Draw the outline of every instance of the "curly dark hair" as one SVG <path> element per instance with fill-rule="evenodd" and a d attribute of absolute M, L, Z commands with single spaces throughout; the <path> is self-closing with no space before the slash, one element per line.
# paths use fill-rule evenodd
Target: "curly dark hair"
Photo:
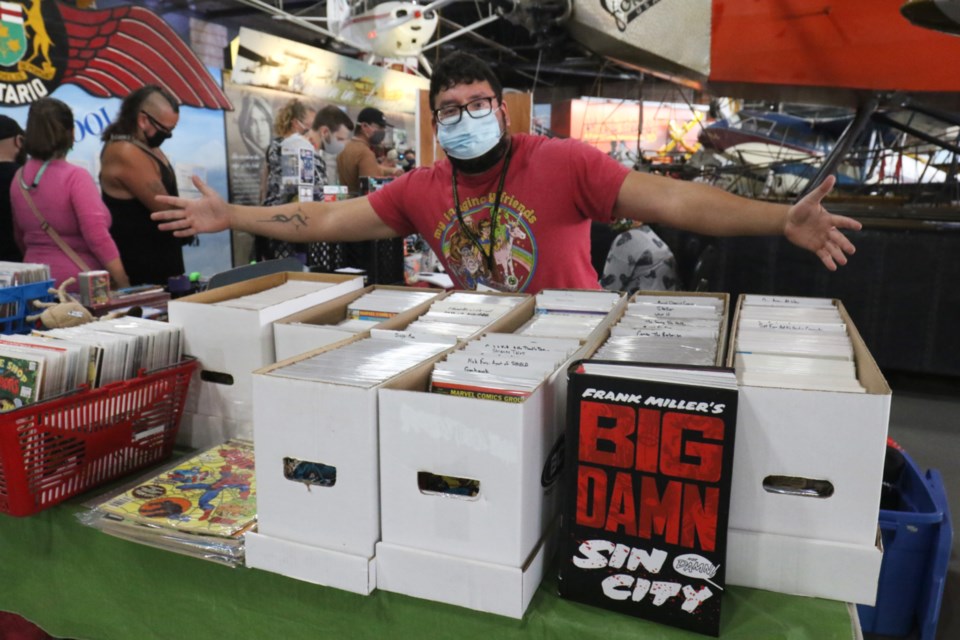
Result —
<path fill-rule="evenodd" d="M 489 83 L 497 98 L 498 102 L 502 101 L 502 84 L 487 63 L 474 55 L 461 51 L 457 51 L 445 57 L 435 68 L 430 80 L 429 96 L 431 109 L 436 108 L 435 101 L 438 94 L 457 85 L 485 81 Z"/>
<path fill-rule="evenodd" d="M 115 135 L 134 135 L 137 130 L 137 119 L 144 104 L 150 96 L 156 93 L 162 96 L 169 104 L 175 113 L 179 113 L 179 103 L 173 95 L 161 86 L 152 84 L 143 86 L 129 94 L 124 99 L 114 122 L 105 128 L 100 139 L 105 142 Z"/>

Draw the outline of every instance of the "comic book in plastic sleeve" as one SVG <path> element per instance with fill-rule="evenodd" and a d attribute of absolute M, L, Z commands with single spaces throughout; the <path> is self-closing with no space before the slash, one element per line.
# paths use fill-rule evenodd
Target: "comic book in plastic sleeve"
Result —
<path fill-rule="evenodd" d="M 18 351 L 14 353 L 0 353 L 0 413 L 21 408 L 26 405 L 39 401 L 44 369 L 44 360 L 39 357 Z"/>
<path fill-rule="evenodd" d="M 739 388 L 732 368 L 588 360 L 573 364 L 568 371 L 564 512 L 559 548 L 558 592 L 565 598 L 710 636 L 720 636 L 721 605 L 726 585 L 726 551 Z"/>
<path fill-rule="evenodd" d="M 144 481 L 99 505 L 101 512 L 120 516 L 129 521 L 191 533 L 224 537 L 241 536 L 256 520 L 256 492 L 253 445 L 249 442 L 232 440 L 204 451 Z"/>

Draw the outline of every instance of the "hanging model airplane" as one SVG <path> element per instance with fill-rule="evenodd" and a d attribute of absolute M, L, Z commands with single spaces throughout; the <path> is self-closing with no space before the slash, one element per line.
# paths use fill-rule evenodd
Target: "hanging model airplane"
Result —
<path fill-rule="evenodd" d="M 441 19 L 437 12 L 458 0 L 434 0 L 425 5 L 407 1 L 329 0 L 325 18 L 285 12 L 282 1 L 238 0 L 282 19 L 312 30 L 373 57 L 397 59 L 417 58 L 429 72 L 423 52 L 467 33 L 479 38 L 478 30 L 500 18 L 525 28 L 539 41 L 562 32 L 587 49 L 625 67 L 642 70 L 716 95 L 854 106 L 876 92 L 951 94 L 960 107 L 960 75 L 942 73 L 960 63 L 960 39 L 939 31 L 960 33 L 960 0 L 756 0 L 750 3 L 732 0 L 477 0 L 479 20 L 434 40 Z M 487 39 L 485 45 L 507 49 Z"/>
<path fill-rule="evenodd" d="M 392 1 L 376 3 L 372 0 L 361 0 L 351 3 L 347 0 L 328 0 L 326 17 L 315 17 L 291 13 L 262 0 L 238 0 L 244 4 L 272 14 L 275 19 L 287 21 L 321 34 L 366 54 L 367 61 L 372 62 L 377 58 L 399 60 L 414 58 L 429 72 L 430 66 L 424 55 L 423 51 L 475 30 L 498 19 L 499 15 L 488 15 L 431 43 L 439 23 L 438 10 L 457 0 L 434 0 L 428 4 L 405 1 Z"/>
<path fill-rule="evenodd" d="M 438 0 L 424 6 L 412 2 L 390 1 L 375 5 L 363 11 L 356 12 L 348 0 L 327 0 L 327 25 L 337 36 L 339 40 L 362 51 L 385 58 L 404 58 L 418 55 L 436 32 L 438 21 L 436 9 L 453 0 Z"/>

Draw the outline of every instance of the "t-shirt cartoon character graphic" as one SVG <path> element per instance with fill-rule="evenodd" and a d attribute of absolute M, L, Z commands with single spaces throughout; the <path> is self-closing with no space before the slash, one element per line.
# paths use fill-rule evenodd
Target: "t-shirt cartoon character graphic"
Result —
<path fill-rule="evenodd" d="M 462 213 L 463 225 L 456 216 L 450 220 L 445 229 L 441 241 L 442 251 L 449 264 L 450 275 L 464 288 L 475 289 L 479 286 L 512 292 L 523 291 L 536 269 L 536 244 L 529 225 L 522 217 L 508 208 L 501 206 L 495 226 L 489 218 L 490 203 L 485 203 Z"/>

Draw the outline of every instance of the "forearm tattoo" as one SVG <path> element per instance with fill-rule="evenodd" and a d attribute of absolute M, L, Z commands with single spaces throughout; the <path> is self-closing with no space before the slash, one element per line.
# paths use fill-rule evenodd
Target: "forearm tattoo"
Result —
<path fill-rule="evenodd" d="M 259 220 L 262 222 L 287 223 L 292 223 L 296 231 L 307 226 L 307 216 L 301 212 L 299 208 L 293 215 L 277 214 L 269 218 Z"/>

